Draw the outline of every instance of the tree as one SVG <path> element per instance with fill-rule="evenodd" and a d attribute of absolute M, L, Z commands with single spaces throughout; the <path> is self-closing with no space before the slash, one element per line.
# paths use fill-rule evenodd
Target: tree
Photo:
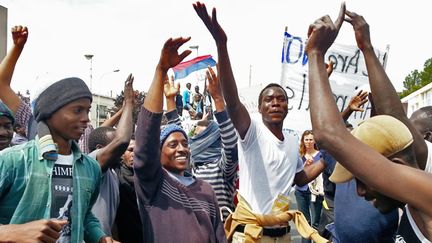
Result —
<path fill-rule="evenodd" d="M 424 67 L 422 71 L 419 72 L 417 69 L 413 71 L 406 77 L 404 83 L 403 81 L 404 89 L 400 94 L 400 98 L 402 98 L 406 96 L 423 87 L 432 82 L 432 58 L 430 58 L 424 63 Z"/>

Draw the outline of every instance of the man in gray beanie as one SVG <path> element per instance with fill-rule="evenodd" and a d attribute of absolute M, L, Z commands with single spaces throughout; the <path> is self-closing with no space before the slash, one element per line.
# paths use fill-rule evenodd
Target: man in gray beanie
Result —
<path fill-rule="evenodd" d="M 83 133 L 89 121 L 88 113 L 91 105 L 92 95 L 84 81 L 78 78 L 66 78 L 49 85 L 37 95 L 34 104 L 34 116 L 37 122 L 38 137 L 26 143 L 0 151 L 0 181 L 5 182 L 0 185 L 0 239 L 13 242 L 22 242 L 23 240 L 34 239 L 45 242 L 112 242 L 111 238 L 105 236 L 98 221 L 92 213 L 91 209 L 99 193 L 101 171 L 97 162 L 86 155 L 82 154 L 76 142 Z"/>

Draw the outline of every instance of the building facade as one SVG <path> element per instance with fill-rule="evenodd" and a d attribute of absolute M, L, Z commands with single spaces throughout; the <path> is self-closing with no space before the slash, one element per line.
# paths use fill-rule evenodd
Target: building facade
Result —
<path fill-rule="evenodd" d="M 115 100 L 113 97 L 101 95 L 93 93 L 93 101 L 91 107 L 90 113 L 90 117 L 91 123 L 94 128 L 99 127 L 104 121 L 110 117 L 110 115 L 109 110 L 114 106 L 114 102 Z"/>
<path fill-rule="evenodd" d="M 425 86 L 405 97 L 401 99 L 402 102 L 406 111 L 408 117 L 410 117 L 413 112 L 422 107 L 427 106 L 432 106 L 432 83 L 429 83 L 429 84 Z"/>

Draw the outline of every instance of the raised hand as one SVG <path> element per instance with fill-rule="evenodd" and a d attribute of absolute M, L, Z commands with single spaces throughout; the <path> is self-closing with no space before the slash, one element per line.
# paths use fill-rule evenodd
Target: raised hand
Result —
<path fill-rule="evenodd" d="M 369 92 L 360 90 L 357 94 L 356 96 L 352 97 L 349 103 L 349 108 L 353 111 L 358 111 L 362 112 L 365 110 L 361 107 L 368 101 L 368 98 Z"/>
<path fill-rule="evenodd" d="M 210 117 L 211 112 L 206 112 L 203 116 L 201 120 L 209 120 L 209 115 Z"/>
<path fill-rule="evenodd" d="M 308 54 L 312 51 L 317 51 L 324 54 L 333 43 L 336 38 L 341 27 L 344 19 L 345 9 L 345 2 L 342 2 L 340 10 L 339 15 L 334 24 L 328 15 L 322 17 L 309 26 L 308 33 L 308 38 L 306 47 L 306 51 Z"/>
<path fill-rule="evenodd" d="M 132 102 L 132 105 L 135 101 L 135 92 L 133 88 L 133 86 L 134 76 L 131 74 L 130 73 L 125 82 L 124 89 L 124 101 L 125 103 L 130 102 Z"/>
<path fill-rule="evenodd" d="M 193 6 L 196 12 L 212 35 L 215 40 L 217 44 L 220 43 L 226 43 L 227 41 L 227 36 L 222 28 L 217 21 L 216 10 L 214 7 L 212 10 L 212 16 L 210 17 L 207 11 L 206 7 L 204 3 L 196 2 Z"/>
<path fill-rule="evenodd" d="M 171 98 L 172 99 L 174 99 L 179 91 L 180 89 L 180 83 L 174 84 L 174 78 L 175 77 L 171 76 L 170 81 L 167 76 L 166 76 L 164 84 L 164 94 L 167 100 Z"/>
<path fill-rule="evenodd" d="M 219 82 L 219 80 L 213 69 L 209 66 L 207 71 L 206 72 L 206 78 L 208 82 L 207 87 L 208 91 L 213 99 L 215 100 L 218 99 L 223 99 L 223 97 L 221 89 Z"/>
<path fill-rule="evenodd" d="M 209 66 L 206 72 L 206 79 L 208 80 L 207 89 L 214 101 L 215 108 L 217 112 L 221 112 L 221 111 L 225 110 L 225 102 L 219 81 L 219 77 L 215 74 L 214 70 L 210 67 Z M 219 68 L 216 69 L 219 71 Z"/>
<path fill-rule="evenodd" d="M 11 30 L 14 45 L 23 48 L 27 40 L 28 36 L 28 31 L 27 27 L 19 26 L 14 26 Z"/>
<path fill-rule="evenodd" d="M 359 15 L 354 12 L 351 12 L 347 10 L 345 12 L 346 16 L 345 21 L 349 22 L 353 27 L 358 48 L 363 51 L 364 50 L 368 48 L 372 48 L 372 43 L 371 45 L 369 26 L 368 24 L 363 17 L 363 16 Z"/>
<path fill-rule="evenodd" d="M 183 51 L 180 55 L 178 52 L 179 47 L 183 45 L 185 43 L 190 40 L 190 37 L 186 38 L 180 37 L 173 39 L 171 38 L 166 41 L 162 49 L 160 58 L 158 66 L 162 69 L 162 71 L 166 73 L 169 69 L 177 65 L 178 64 L 186 57 L 191 53 L 191 50 L 187 50 Z"/>

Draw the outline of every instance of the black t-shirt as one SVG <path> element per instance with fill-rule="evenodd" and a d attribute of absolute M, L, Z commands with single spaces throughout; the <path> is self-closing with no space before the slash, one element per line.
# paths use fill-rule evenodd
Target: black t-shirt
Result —
<path fill-rule="evenodd" d="M 394 243 L 419 243 L 423 242 L 418 238 L 420 237 L 425 238 L 421 234 L 410 215 L 408 209 L 404 208 L 402 217 L 401 218 L 397 233 L 396 234 Z M 412 224 L 414 224 L 414 226 L 420 235 L 420 236 L 417 235 L 414 229 Z"/>
<path fill-rule="evenodd" d="M 121 166 L 115 170 L 118 176 L 119 180 L 120 203 L 118 207 L 115 221 L 117 225 L 118 235 L 121 242 L 139 243 L 143 242 L 142 225 L 138 208 L 133 179 L 134 172 L 133 169 L 128 167 L 121 162 Z"/>
<path fill-rule="evenodd" d="M 70 242 L 71 232 L 71 216 L 70 211 L 72 206 L 73 190 L 73 169 L 72 165 L 73 161 L 73 154 L 65 156 L 63 155 L 59 155 L 58 159 L 55 163 L 52 173 L 52 185 L 51 189 L 52 191 L 51 214 L 51 218 L 54 218 L 64 220 L 68 220 L 68 224 L 63 227 L 61 234 L 61 236 L 57 242 Z"/>

